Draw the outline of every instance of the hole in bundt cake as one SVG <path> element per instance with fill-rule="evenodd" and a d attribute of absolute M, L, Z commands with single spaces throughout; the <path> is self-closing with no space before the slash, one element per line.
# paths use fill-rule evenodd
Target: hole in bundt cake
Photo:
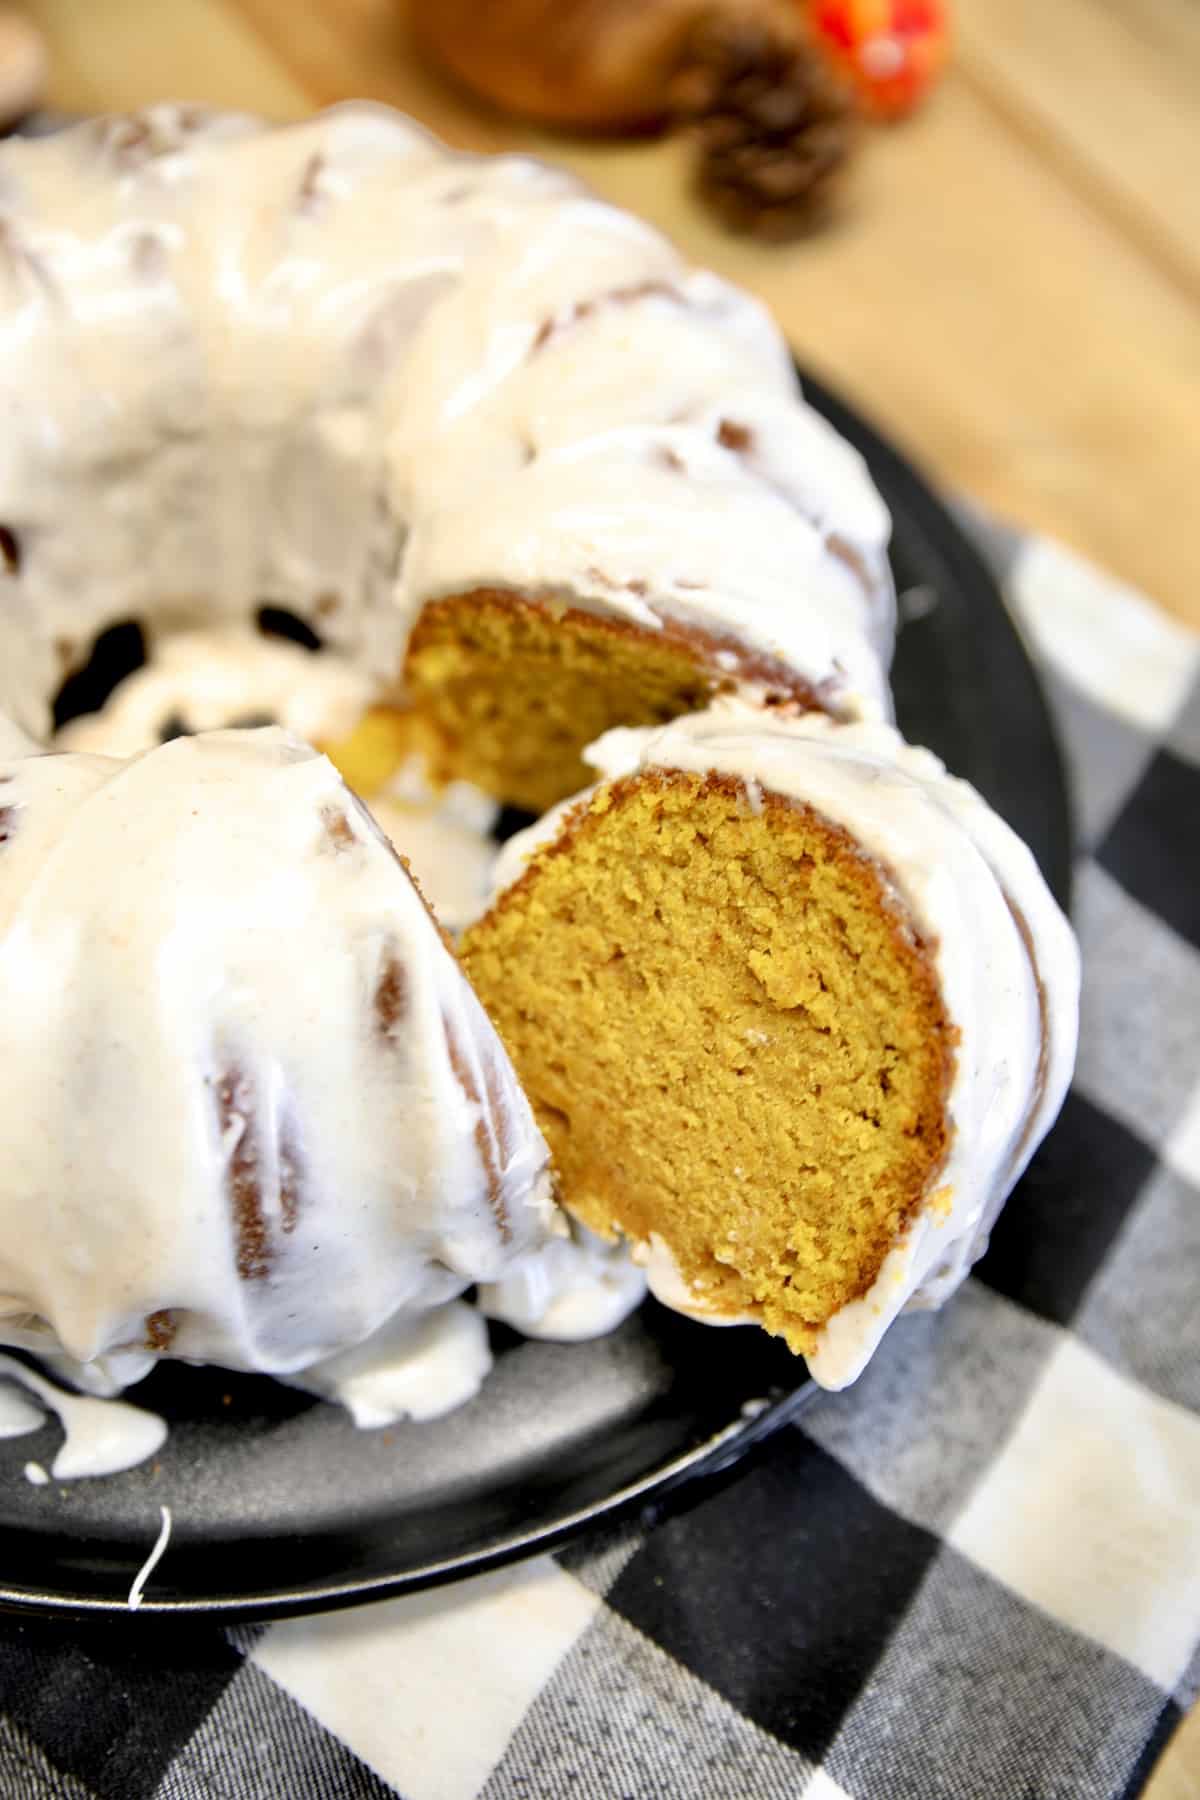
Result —
<path fill-rule="evenodd" d="M 87 661 L 63 682 L 53 702 L 53 718 L 56 731 L 77 716 L 100 711 L 121 682 L 142 667 L 147 661 L 145 638 L 141 627 L 136 621 L 128 620 L 110 626 L 96 637 Z"/>
<path fill-rule="evenodd" d="M 504 842 L 519 831 L 534 823 L 538 815 L 532 812 L 506 805 L 501 808 L 492 829 L 491 835 L 496 842 Z"/>
<path fill-rule="evenodd" d="M 669 1245 L 686 1278 L 718 1313 L 753 1313 L 802 1352 L 813 1349 L 819 1325 L 871 1284 L 888 1249 L 936 1176 L 948 1146 L 944 1109 L 954 1066 L 954 1038 L 927 953 L 894 909 L 884 875 L 838 826 L 775 795 L 752 796 L 732 777 L 656 773 L 606 784 L 462 941 L 466 971 L 505 1041 L 555 1156 L 564 1203 L 590 1227 L 646 1241 L 656 1233 Z"/>
<path fill-rule="evenodd" d="M 258 631 L 265 636 L 285 639 L 313 653 L 321 651 L 324 646 L 321 638 L 306 621 L 286 608 L 273 605 L 263 605 L 256 612 L 255 621 Z"/>
<path fill-rule="evenodd" d="M 14 576 L 20 572 L 21 564 L 21 552 L 19 539 L 14 531 L 8 525 L 0 524 L 0 558 L 7 573 Z"/>
<path fill-rule="evenodd" d="M 160 744 L 170 743 L 181 737 L 194 735 L 199 728 L 191 723 L 180 712 L 172 712 L 164 718 L 158 728 L 158 740 Z M 279 722 L 274 715 L 264 711 L 236 716 L 225 722 L 227 729 L 260 729 L 272 726 Z"/>

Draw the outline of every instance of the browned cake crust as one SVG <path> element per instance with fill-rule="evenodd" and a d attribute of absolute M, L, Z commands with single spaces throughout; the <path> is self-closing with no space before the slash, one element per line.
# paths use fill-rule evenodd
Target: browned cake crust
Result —
<path fill-rule="evenodd" d="M 832 1313 L 867 1291 L 900 1231 L 935 1184 L 949 1144 L 945 1112 L 958 1035 L 946 1016 L 930 953 L 878 867 L 843 830 L 807 808 L 769 794 L 752 799 L 736 778 L 653 771 L 605 785 L 568 815 L 564 829 L 462 942 L 464 965 L 506 1043 L 554 1153 L 564 1202 L 594 1230 L 665 1239 L 688 1282 L 713 1312 L 752 1315 L 803 1353 Z"/>
<path fill-rule="evenodd" d="M 410 638 L 403 676 L 404 693 L 439 738 L 443 770 L 474 783 L 509 804 L 540 812 L 593 779 L 580 753 L 612 725 L 653 725 L 705 706 L 713 695 L 747 681 L 761 685 L 765 705 L 796 704 L 806 709 L 832 710 L 822 693 L 780 664 L 753 654 L 736 642 L 668 621 L 656 632 L 555 602 L 499 589 L 479 589 L 426 604 Z"/>

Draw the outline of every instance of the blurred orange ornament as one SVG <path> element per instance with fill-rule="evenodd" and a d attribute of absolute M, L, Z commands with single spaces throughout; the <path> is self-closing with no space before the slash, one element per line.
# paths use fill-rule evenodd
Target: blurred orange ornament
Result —
<path fill-rule="evenodd" d="M 943 0 L 807 0 L 810 24 L 819 44 L 854 90 L 862 109 L 882 118 L 897 118 L 911 112 L 922 100 L 946 62 L 950 44 L 949 10 Z"/>

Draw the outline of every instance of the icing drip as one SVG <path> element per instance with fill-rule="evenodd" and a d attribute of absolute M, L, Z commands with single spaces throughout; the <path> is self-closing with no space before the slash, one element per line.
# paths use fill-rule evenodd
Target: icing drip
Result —
<path fill-rule="evenodd" d="M 393 1322 L 363 1344 L 316 1364 L 291 1379 L 292 1384 L 335 1401 L 347 1409 L 359 1427 L 378 1428 L 407 1418 L 420 1421 L 436 1419 L 462 1405 L 477 1393 L 493 1363 L 483 1317 L 463 1302 L 453 1302 L 417 1318 L 404 1318 Z"/>
<path fill-rule="evenodd" d="M 70 1394 L 12 1357 L 0 1355 L 0 1375 L 7 1381 L 18 1383 L 58 1417 L 65 1433 L 63 1442 L 51 1466 L 50 1475 L 58 1481 L 109 1474 L 133 1467 L 155 1454 L 166 1440 L 167 1426 L 159 1416 L 120 1401 Z M 14 1417 L 6 1405 L 5 1418 Z"/>
<path fill-rule="evenodd" d="M 286 641 L 269 639 L 240 628 L 183 632 L 157 645 L 148 664 L 121 683 L 102 710 L 70 721 L 56 736 L 55 748 L 126 757 L 183 734 L 238 726 L 275 724 L 308 741 L 334 741 L 352 730 L 367 703 L 368 683 L 345 659 L 329 653 L 314 654 Z"/>
<path fill-rule="evenodd" d="M 11 1387 L 0 1387 L 0 1440 L 25 1435 L 40 1428 L 45 1421 L 45 1412 Z"/>
<path fill-rule="evenodd" d="M 133 1582 L 127 1601 L 128 1610 L 135 1611 L 142 1605 L 145 1585 L 166 1552 L 172 1529 L 172 1515 L 169 1507 L 163 1504 L 160 1508 L 160 1529 L 154 1544 Z"/>

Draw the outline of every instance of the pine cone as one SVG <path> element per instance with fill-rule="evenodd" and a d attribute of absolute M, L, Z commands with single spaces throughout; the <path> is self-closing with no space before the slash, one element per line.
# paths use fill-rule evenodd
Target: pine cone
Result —
<path fill-rule="evenodd" d="M 855 126 L 851 101 L 803 38 L 761 19 L 715 15 L 696 26 L 671 90 L 674 115 L 691 124 L 699 148 L 695 181 L 699 192 L 730 228 L 777 243 L 810 230 L 826 210 L 834 177 L 845 162 Z"/>

